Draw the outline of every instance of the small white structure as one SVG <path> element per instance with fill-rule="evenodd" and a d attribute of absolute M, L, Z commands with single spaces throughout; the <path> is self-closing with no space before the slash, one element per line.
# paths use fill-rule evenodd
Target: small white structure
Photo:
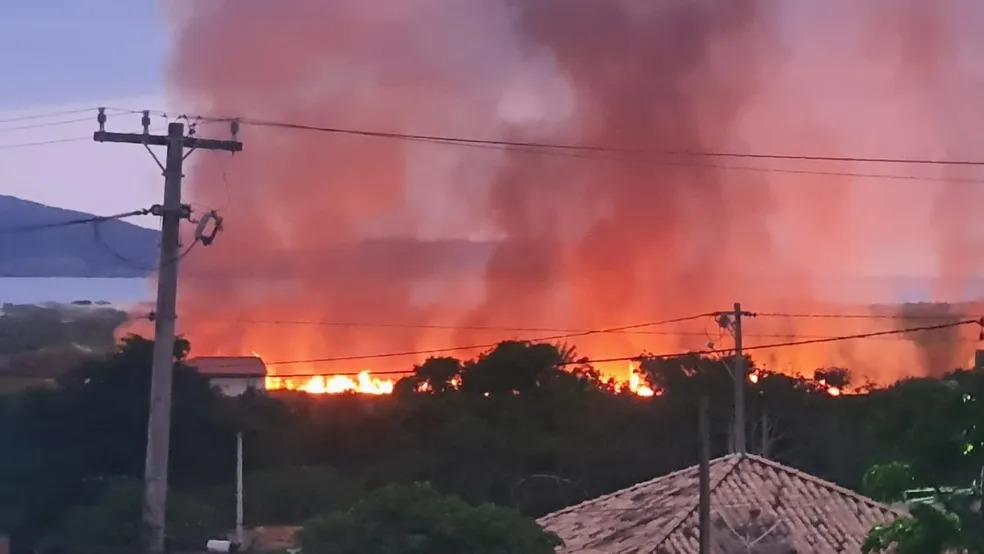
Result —
<path fill-rule="evenodd" d="M 261 358 L 253 356 L 242 356 L 238 357 L 202 357 L 190 359 L 184 363 L 189 366 L 194 368 L 200 373 L 208 378 L 212 385 L 218 388 L 225 396 L 239 396 L 251 389 L 259 391 L 265 391 L 266 367 Z"/>

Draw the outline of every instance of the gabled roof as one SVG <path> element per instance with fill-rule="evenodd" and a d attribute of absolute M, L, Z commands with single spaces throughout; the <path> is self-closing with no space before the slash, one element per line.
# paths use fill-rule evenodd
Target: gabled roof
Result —
<path fill-rule="evenodd" d="M 860 546 L 872 526 L 895 519 L 904 513 L 842 487 L 758 456 L 733 454 L 710 462 L 712 553 L 729 554 L 736 552 L 791 552 L 829 554 L 860 551 Z M 698 505 L 699 475 L 696 465 L 556 512 L 538 519 L 543 527 L 558 534 L 565 544 L 558 552 L 562 554 L 687 554 L 699 552 Z M 746 550 L 752 542 L 759 548 Z"/>
<path fill-rule="evenodd" d="M 253 356 L 243 356 L 231 357 L 201 357 L 188 360 L 184 364 L 196 369 L 200 373 L 210 378 L 223 377 L 266 377 L 266 367 L 261 358 Z"/>

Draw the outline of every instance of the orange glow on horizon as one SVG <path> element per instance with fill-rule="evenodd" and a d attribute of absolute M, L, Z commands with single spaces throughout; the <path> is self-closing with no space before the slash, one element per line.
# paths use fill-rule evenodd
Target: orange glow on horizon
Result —
<path fill-rule="evenodd" d="M 373 376 L 369 370 L 364 370 L 353 376 L 338 374 L 318 375 L 306 372 L 301 375 L 273 375 L 268 373 L 265 379 L 265 389 L 272 390 L 296 391 L 310 394 L 339 394 L 350 393 L 374 395 L 385 395 L 393 393 L 397 379 L 385 379 Z M 627 380 L 616 382 L 616 390 L 626 389 L 639 397 L 652 397 L 657 395 L 657 391 L 644 383 L 641 375 L 630 362 Z M 427 392 L 429 388 L 426 383 L 419 387 L 419 392 Z M 457 377 L 452 383 L 456 389 L 461 384 Z M 263 356 L 253 350 L 252 355 L 263 360 Z"/>
<path fill-rule="evenodd" d="M 383 379 L 372 377 L 368 369 L 358 373 L 354 378 L 344 375 L 325 375 L 292 377 L 288 375 L 282 376 L 274 376 L 268 375 L 265 379 L 266 390 L 287 390 L 305 392 L 309 394 L 331 394 L 354 393 L 376 395 L 390 394 L 394 391 L 395 381 L 391 379 Z"/>

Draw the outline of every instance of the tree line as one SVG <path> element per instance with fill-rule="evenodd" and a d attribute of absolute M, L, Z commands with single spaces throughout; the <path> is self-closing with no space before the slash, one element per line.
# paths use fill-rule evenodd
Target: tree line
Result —
<path fill-rule="evenodd" d="M 727 454 L 731 438 L 733 383 L 725 361 L 695 355 L 640 360 L 640 372 L 660 394 L 647 399 L 618 388 L 564 345 L 504 342 L 473 359 L 433 358 L 415 367 L 390 396 L 335 395 L 317 396 L 285 392 L 224 398 L 196 371 L 179 363 L 175 369 L 170 478 L 170 541 L 193 546 L 234 524 L 235 432 L 245 433 L 246 519 L 249 525 L 299 524 L 310 522 L 302 536 L 313 546 L 338 536 L 348 541 L 329 552 L 374 552 L 352 529 L 389 510 L 395 502 L 418 502 L 421 509 L 410 511 L 426 521 L 436 513 L 456 513 L 463 533 L 445 532 L 414 538 L 403 551 L 440 551 L 515 517 L 513 540 L 529 553 L 550 552 L 554 539 L 520 522 L 697 462 L 696 405 L 701 394 L 710 399 L 713 455 Z M 107 358 L 87 361 L 61 377 L 53 389 L 34 389 L 0 397 L 0 532 L 10 533 L 16 551 L 125 552 L 136 536 L 145 448 L 152 343 L 130 336 Z M 826 367 L 804 378 L 768 372 L 747 359 L 758 379 L 748 387 L 749 450 L 859 491 L 886 480 L 868 469 L 904 464 L 905 487 L 973 483 L 984 463 L 984 375 L 959 369 L 940 378 L 912 378 L 862 394 L 829 395 L 832 383 L 850 388 L 850 371 Z M 175 357 L 185 359 L 191 346 L 181 341 Z M 878 540 L 892 541 L 891 529 L 882 530 Z"/>

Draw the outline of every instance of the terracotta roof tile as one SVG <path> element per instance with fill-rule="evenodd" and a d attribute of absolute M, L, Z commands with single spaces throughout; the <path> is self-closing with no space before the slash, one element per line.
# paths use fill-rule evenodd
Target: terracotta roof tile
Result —
<path fill-rule="evenodd" d="M 851 491 L 796 470 L 754 455 L 733 455 L 713 460 L 710 465 L 713 543 L 711 551 L 717 554 L 730 554 L 753 542 L 758 546 L 754 551 L 776 553 L 807 552 L 821 554 L 859 551 L 861 543 L 872 525 L 894 519 L 903 513 Z M 565 509 L 543 517 L 539 521 L 545 528 L 558 534 L 566 544 L 558 551 L 563 554 L 682 554 L 698 552 L 698 468 L 690 467 Z"/>

